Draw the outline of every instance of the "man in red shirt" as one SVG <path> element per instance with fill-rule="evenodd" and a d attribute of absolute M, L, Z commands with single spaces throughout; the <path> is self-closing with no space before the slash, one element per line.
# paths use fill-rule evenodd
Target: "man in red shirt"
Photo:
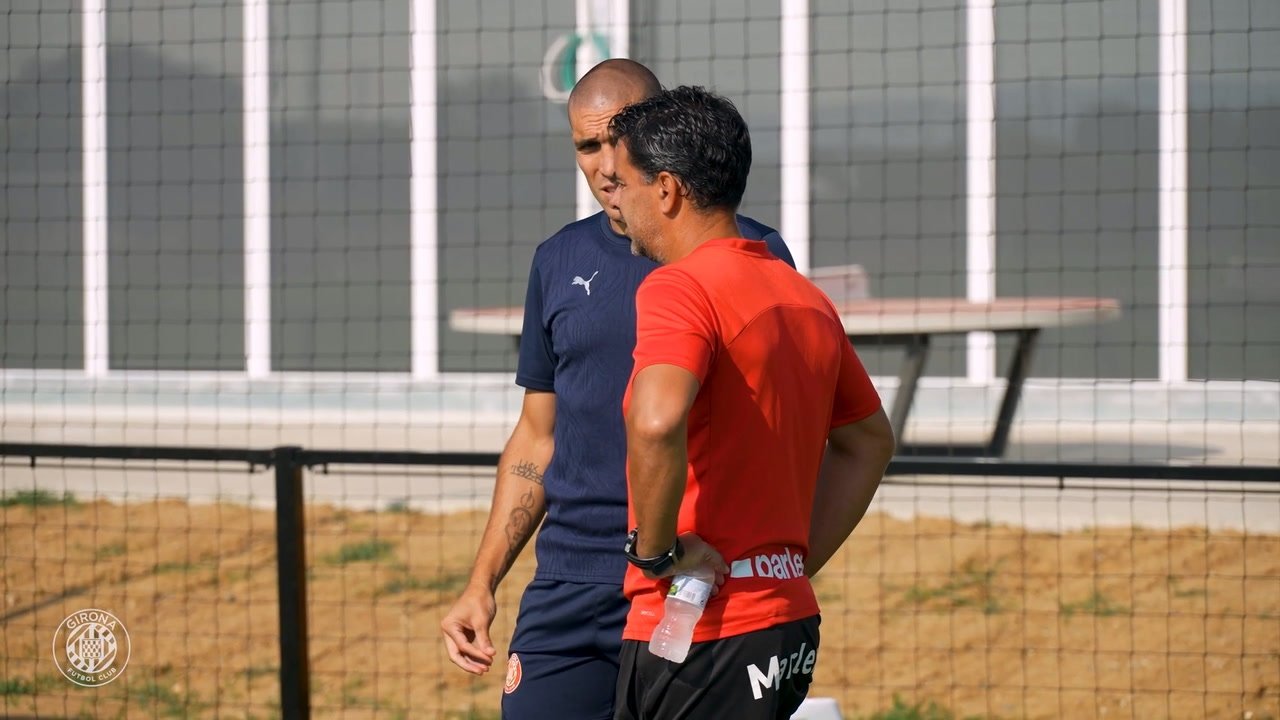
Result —
<path fill-rule="evenodd" d="M 807 694 L 817 656 L 819 608 L 809 580 L 832 556 L 865 514 L 894 449 L 893 435 L 878 396 L 845 335 L 839 317 L 827 296 L 757 241 L 741 239 L 735 219 L 751 163 L 750 137 L 744 121 L 729 101 L 698 88 L 679 87 L 628 107 L 612 120 L 614 203 L 628 227 L 633 251 L 663 264 L 637 290 L 637 337 L 632 374 L 623 405 L 627 432 L 630 525 L 626 595 L 630 599 L 616 703 L 616 718 L 789 718 Z M 695 627 L 692 647 L 684 664 L 671 663 L 648 652 L 648 641 L 662 616 L 669 578 L 701 568 L 722 583 Z"/>

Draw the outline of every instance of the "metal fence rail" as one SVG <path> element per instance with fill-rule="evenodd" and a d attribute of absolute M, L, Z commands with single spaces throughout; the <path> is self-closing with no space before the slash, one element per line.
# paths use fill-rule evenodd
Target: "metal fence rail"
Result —
<path fill-rule="evenodd" d="M 303 511 L 306 470 L 339 465 L 382 465 L 460 467 L 496 466 L 499 458 L 497 453 L 328 450 L 285 446 L 268 449 L 156 446 L 0 443 L 0 457 L 24 458 L 34 466 L 42 460 L 90 459 L 94 460 L 244 463 L 249 470 L 274 469 L 277 566 L 280 706 L 284 719 L 311 717 L 311 681 L 309 669 L 306 528 Z M 1204 481 L 1206 491 L 1241 492 L 1240 482 L 1248 485 L 1249 492 L 1280 493 L 1280 468 L 1259 466 L 1183 466 L 1156 464 L 1103 464 L 906 457 L 893 460 L 885 484 L 962 487 L 989 487 L 993 484 L 975 478 L 1000 478 L 996 485 L 1013 488 L 1030 487 L 1063 489 L 1076 486 L 1068 480 L 1075 478 L 1130 480 L 1121 489 L 1133 492 L 1168 489 L 1168 481 Z M 903 480 L 912 476 L 944 476 L 970 478 L 975 480 L 943 481 Z M 1058 481 L 1052 485 L 1032 480 L 1046 478 Z"/>

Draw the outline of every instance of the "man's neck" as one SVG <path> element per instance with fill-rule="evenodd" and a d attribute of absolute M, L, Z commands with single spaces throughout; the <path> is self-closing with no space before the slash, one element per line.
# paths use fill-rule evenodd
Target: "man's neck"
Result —
<path fill-rule="evenodd" d="M 668 262 L 674 262 L 687 256 L 707 241 L 719 238 L 735 238 L 741 236 L 741 231 L 737 224 L 735 212 L 718 210 L 704 213 L 693 212 L 683 217 L 671 228 L 674 241 L 671 245 L 672 251 Z"/>

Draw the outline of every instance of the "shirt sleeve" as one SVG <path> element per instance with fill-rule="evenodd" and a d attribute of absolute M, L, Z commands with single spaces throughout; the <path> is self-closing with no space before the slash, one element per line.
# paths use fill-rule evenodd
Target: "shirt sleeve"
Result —
<path fill-rule="evenodd" d="M 549 331 L 543 322 L 543 291 L 537 257 L 535 253 L 527 288 L 522 331 L 520 337 L 516 384 L 532 390 L 554 391 L 555 368 L 557 364 Z"/>
<path fill-rule="evenodd" d="M 671 364 L 689 371 L 701 382 L 705 380 L 719 344 L 715 315 L 709 299 L 695 281 L 680 271 L 660 269 L 650 274 L 641 285 L 636 296 L 637 330 L 633 374 L 649 366 L 660 364 Z"/>
<path fill-rule="evenodd" d="M 737 219 L 739 227 L 745 239 L 763 240 L 772 254 L 793 268 L 796 268 L 794 259 L 778 231 L 749 217 L 738 215 Z"/>
<path fill-rule="evenodd" d="M 851 343 L 842 342 L 840 369 L 836 387 L 831 424 L 833 428 L 866 419 L 881 408 L 881 400 Z"/>
<path fill-rule="evenodd" d="M 762 238 L 766 243 L 771 253 L 786 263 L 794 269 L 796 267 L 794 259 L 785 243 L 777 231 L 772 231 Z"/>

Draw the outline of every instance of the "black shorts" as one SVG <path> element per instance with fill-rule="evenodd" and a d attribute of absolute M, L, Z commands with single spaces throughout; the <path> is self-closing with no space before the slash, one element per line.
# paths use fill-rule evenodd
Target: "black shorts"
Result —
<path fill-rule="evenodd" d="M 647 642 L 627 640 L 623 642 L 615 707 L 615 720 L 701 720 L 705 718 L 733 718 L 737 720 L 788 720 L 802 703 L 812 682 L 818 647 L 820 616 L 813 617 L 750 633 L 693 645 L 685 662 L 679 665 L 650 654 Z"/>

